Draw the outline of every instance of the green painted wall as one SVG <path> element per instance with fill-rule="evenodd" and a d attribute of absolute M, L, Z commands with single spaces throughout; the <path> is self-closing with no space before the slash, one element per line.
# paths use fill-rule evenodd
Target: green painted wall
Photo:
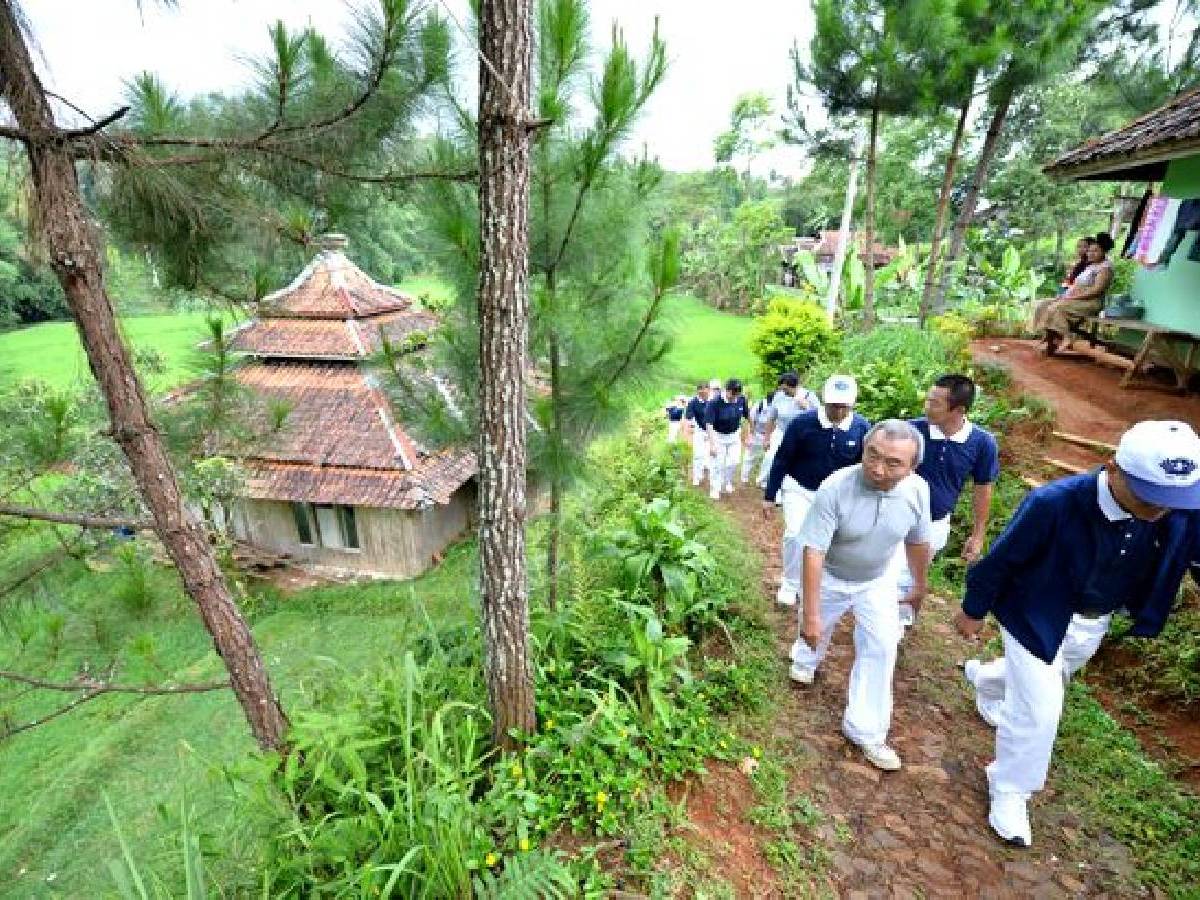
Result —
<path fill-rule="evenodd" d="M 1133 284 L 1133 296 L 1145 309 L 1145 320 L 1150 323 L 1200 335 L 1200 263 L 1189 261 L 1187 257 L 1198 237 L 1196 231 L 1190 231 L 1175 252 L 1167 269 L 1152 269 L 1141 267 L 1135 273 Z M 1170 162 L 1163 184 L 1163 193 L 1170 197 L 1183 199 L 1200 198 L 1200 154 Z"/>

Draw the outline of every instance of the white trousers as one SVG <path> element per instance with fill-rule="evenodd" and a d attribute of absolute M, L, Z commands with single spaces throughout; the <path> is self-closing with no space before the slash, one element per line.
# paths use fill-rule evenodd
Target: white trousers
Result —
<path fill-rule="evenodd" d="M 765 487 L 775 456 L 784 434 L 784 429 L 779 427 L 777 422 L 776 427 L 773 429 L 764 454 L 758 478 L 758 485 Z"/>
<path fill-rule="evenodd" d="M 1055 660 L 1048 664 L 1033 655 L 1005 630 L 1001 628 L 1005 652 L 1004 656 L 980 666 L 975 682 L 979 702 L 988 708 L 997 726 L 995 760 L 986 767 L 992 793 L 1010 792 L 1028 795 L 1044 786 L 1061 715 L 1067 683 L 1095 654 L 1108 630 L 1111 615 L 1092 619 L 1074 615 Z"/>
<path fill-rule="evenodd" d="M 792 646 L 792 662 L 800 669 L 815 670 L 824 658 L 836 626 L 846 611 L 852 611 L 855 621 L 853 640 L 855 653 L 849 678 L 848 699 L 843 718 L 843 731 L 849 739 L 862 746 L 878 745 L 886 741 L 892 713 L 892 682 L 901 632 L 893 578 L 887 575 L 870 582 L 860 583 L 847 582 L 825 571 L 821 585 L 821 609 L 822 633 L 816 649 L 810 648 L 801 636 Z"/>
<path fill-rule="evenodd" d="M 739 460 L 741 445 L 741 433 L 736 431 L 728 435 L 716 432 L 711 435 L 716 451 L 712 459 L 709 476 L 709 491 L 711 499 L 719 499 L 722 489 L 732 492 L 734 475 Z"/>
<path fill-rule="evenodd" d="M 779 499 L 783 508 L 785 527 L 782 543 L 782 567 L 781 590 L 786 593 L 799 595 L 802 589 L 803 546 L 800 540 L 801 528 L 813 501 L 814 492 L 804 488 L 790 476 L 784 476 L 779 492 Z"/>
<path fill-rule="evenodd" d="M 668 443 L 676 443 L 681 429 L 682 423 L 681 421 L 674 421 L 668 420 L 667 439 Z"/>
<path fill-rule="evenodd" d="M 913 586 L 914 578 L 908 566 L 907 557 L 904 543 L 900 543 L 892 559 L 890 570 L 895 578 L 899 598 L 905 597 Z M 944 549 L 949 537 L 950 527 L 950 514 L 932 522 L 930 532 L 930 562 Z M 913 614 L 910 604 L 899 604 L 905 608 L 901 610 L 902 621 L 906 621 L 911 624 Z"/>
<path fill-rule="evenodd" d="M 741 472 L 741 479 L 742 483 L 748 482 L 751 472 L 758 461 L 764 456 L 765 448 L 761 435 L 752 434 L 748 444 L 742 453 Z"/>
<path fill-rule="evenodd" d="M 695 427 L 692 434 L 692 484 L 697 487 L 701 482 L 708 468 L 711 457 L 709 457 L 707 435 L 700 427 Z"/>

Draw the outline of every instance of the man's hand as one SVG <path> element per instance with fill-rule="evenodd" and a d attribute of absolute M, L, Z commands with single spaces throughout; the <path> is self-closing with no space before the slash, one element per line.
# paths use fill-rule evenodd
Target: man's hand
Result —
<path fill-rule="evenodd" d="M 769 521 L 773 520 L 774 514 L 775 504 L 770 501 L 764 500 L 762 504 L 762 516 L 764 520 Z"/>
<path fill-rule="evenodd" d="M 819 617 L 811 618 L 806 615 L 803 621 L 801 635 L 810 648 L 815 651 L 820 640 L 822 632 L 822 623 Z"/>
<path fill-rule="evenodd" d="M 905 603 L 910 605 L 915 613 L 919 613 L 924 599 L 927 595 L 927 589 L 923 587 L 919 587 L 914 585 L 900 602 Z"/>
<path fill-rule="evenodd" d="M 961 555 L 961 557 L 966 563 L 971 564 L 978 560 L 982 550 L 983 540 L 983 535 L 972 534 L 964 544 Z"/>
<path fill-rule="evenodd" d="M 961 636 L 966 639 L 972 641 L 978 640 L 980 632 L 985 624 L 985 620 L 972 618 L 960 609 L 955 616 L 954 624 L 956 629 Z"/>

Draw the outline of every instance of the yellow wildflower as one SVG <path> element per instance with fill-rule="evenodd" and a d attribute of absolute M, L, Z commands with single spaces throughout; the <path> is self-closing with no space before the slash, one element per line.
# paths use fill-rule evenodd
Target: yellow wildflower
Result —
<path fill-rule="evenodd" d="M 598 791 L 595 797 L 595 800 L 598 808 L 602 808 L 606 803 L 608 799 L 608 795 L 603 791 Z"/>
<path fill-rule="evenodd" d="M 485 862 L 486 866 L 490 868 L 495 866 L 499 861 L 497 856 L 494 852 L 489 852 L 485 858 Z"/>
<path fill-rule="evenodd" d="M 530 841 L 526 838 L 521 838 L 519 842 L 519 849 L 523 852 L 528 852 L 530 849 Z"/>
<path fill-rule="evenodd" d="M 762 756 L 762 749 L 756 746 L 751 750 L 752 756 L 756 759 L 760 759 Z"/>
<path fill-rule="evenodd" d="M 513 777 L 518 778 L 522 776 L 523 772 L 522 767 L 518 764 L 514 764 L 511 768 L 511 773 Z"/>

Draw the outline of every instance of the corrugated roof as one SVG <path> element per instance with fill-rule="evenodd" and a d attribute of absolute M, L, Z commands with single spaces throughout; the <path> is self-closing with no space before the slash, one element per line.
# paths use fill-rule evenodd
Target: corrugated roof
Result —
<path fill-rule="evenodd" d="M 1138 168 L 1137 177 L 1155 181 L 1163 176 L 1166 160 L 1194 152 L 1200 152 L 1200 87 L 1181 94 L 1162 106 L 1135 119 L 1123 127 L 1091 140 L 1063 154 L 1043 168 L 1046 173 L 1055 177 L 1082 178 L 1122 170 Z"/>

